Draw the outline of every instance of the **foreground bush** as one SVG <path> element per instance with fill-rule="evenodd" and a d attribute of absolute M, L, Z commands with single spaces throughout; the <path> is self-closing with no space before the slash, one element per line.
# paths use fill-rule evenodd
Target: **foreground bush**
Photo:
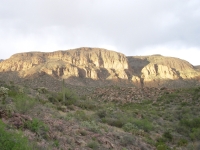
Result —
<path fill-rule="evenodd" d="M 32 150 L 33 148 L 33 146 L 29 144 L 28 139 L 24 137 L 23 136 L 22 134 L 18 133 L 12 133 L 7 131 L 6 128 L 5 124 L 0 120 L 0 149 L 3 150 Z"/>

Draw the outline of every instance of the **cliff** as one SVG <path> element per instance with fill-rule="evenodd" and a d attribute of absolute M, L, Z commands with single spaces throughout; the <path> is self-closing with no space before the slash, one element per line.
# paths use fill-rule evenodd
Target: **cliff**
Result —
<path fill-rule="evenodd" d="M 163 82 L 161 81 L 170 80 L 189 80 L 194 79 L 200 76 L 200 72 L 192 65 L 188 62 L 184 60 L 178 58 L 170 57 L 166 57 L 159 55 L 151 55 L 149 56 L 133 56 L 127 57 L 129 64 L 129 69 L 132 73 L 134 78 L 135 78 L 134 74 L 135 75 L 139 77 L 142 84 L 152 83 L 156 83 L 158 84 Z"/>
<path fill-rule="evenodd" d="M 160 55 L 142 56 L 131 56 L 127 57 L 123 54 L 116 52 L 104 49 L 96 48 L 80 48 L 76 49 L 63 51 L 58 51 L 46 53 L 42 52 L 31 52 L 15 54 L 8 59 L 0 62 L 0 72 L 18 72 L 20 77 L 30 77 L 34 75 L 41 75 L 46 74 L 57 78 L 61 78 L 68 79 L 74 77 L 80 79 L 91 79 L 95 81 L 125 81 L 132 84 L 139 86 L 156 86 L 163 85 L 167 81 L 172 81 L 179 80 L 181 81 L 195 79 L 200 77 L 200 72 L 198 68 L 193 66 L 188 62 L 177 58 L 169 57 L 165 57 Z"/>
<path fill-rule="evenodd" d="M 58 77 L 67 78 L 72 76 L 74 77 L 87 78 L 91 78 L 96 80 L 99 79 L 116 79 L 118 78 L 127 79 L 127 76 L 124 70 L 128 68 L 128 63 L 125 55 L 116 52 L 103 49 L 95 48 L 78 48 L 78 49 L 63 51 L 59 51 L 47 53 L 37 52 L 20 53 L 12 56 L 8 59 L 0 63 L 0 72 L 15 71 L 19 72 L 22 77 L 30 76 L 34 74 L 41 73 L 46 73 L 46 74 Z"/>

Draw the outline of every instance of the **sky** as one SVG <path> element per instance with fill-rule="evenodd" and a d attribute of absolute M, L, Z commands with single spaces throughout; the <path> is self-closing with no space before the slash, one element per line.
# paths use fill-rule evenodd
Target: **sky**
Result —
<path fill-rule="evenodd" d="M 166 56 L 176 57 L 187 60 L 194 65 L 200 65 L 200 0 L 0 0 L 0 59 L 6 59 L 16 53 L 32 51 L 36 51 L 49 52 L 59 50 L 65 50 L 82 47 L 97 47 L 120 52 L 128 56 L 134 56 L 158 54 Z"/>

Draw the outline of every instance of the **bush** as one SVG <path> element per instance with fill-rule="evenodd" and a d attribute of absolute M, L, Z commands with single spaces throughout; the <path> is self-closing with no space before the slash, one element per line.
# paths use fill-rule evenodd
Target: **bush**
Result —
<path fill-rule="evenodd" d="M 15 102 L 16 110 L 21 113 L 25 113 L 35 106 L 36 105 L 36 101 L 33 99 L 28 97 L 27 95 L 23 94 L 18 94 L 15 99 L 14 102 Z"/>
<path fill-rule="evenodd" d="M 32 121 L 27 121 L 25 124 L 25 126 L 33 132 L 34 132 L 43 137 L 46 138 L 48 130 L 49 130 L 46 124 L 41 121 L 37 119 L 33 119 Z"/>
<path fill-rule="evenodd" d="M 61 105 L 65 105 L 67 106 L 75 104 L 78 98 L 78 97 L 74 92 L 69 89 L 65 88 L 64 91 L 63 91 L 59 93 L 52 93 L 48 98 L 49 101 L 55 104 L 59 104 L 60 103 Z M 63 97 L 63 93 L 65 96 L 66 97 Z"/>
<path fill-rule="evenodd" d="M 168 141 L 172 141 L 173 137 L 171 133 L 169 131 L 165 131 L 167 132 L 164 132 L 163 137 L 167 139 Z"/>
<path fill-rule="evenodd" d="M 95 141 L 91 141 L 86 145 L 90 148 L 94 150 L 97 149 L 98 149 L 99 145 L 99 143 Z"/>
<path fill-rule="evenodd" d="M 185 135 L 190 137 L 192 141 L 193 140 L 200 140 L 200 118 L 195 118 L 191 119 L 182 119 L 179 123 L 179 125 L 181 126 L 177 127 L 178 132 L 179 132 Z"/>
<path fill-rule="evenodd" d="M 120 142 L 122 146 L 126 146 L 131 145 L 135 142 L 135 138 L 131 135 L 126 135 L 124 136 L 123 136 Z"/>
<path fill-rule="evenodd" d="M 133 129 L 137 129 L 137 127 L 131 123 L 127 123 L 122 127 L 124 131 L 129 132 L 133 130 Z"/>
<path fill-rule="evenodd" d="M 89 121 L 90 119 L 91 118 L 87 115 L 86 115 L 84 111 L 81 111 L 79 110 L 75 112 L 74 115 L 75 118 L 80 121 Z"/>
<path fill-rule="evenodd" d="M 5 100 L 8 95 L 8 93 L 9 89 L 4 87 L 0 87 L 0 102 L 1 100 L 3 104 L 5 104 Z"/>
<path fill-rule="evenodd" d="M 120 119 L 115 118 L 111 118 L 105 117 L 107 118 L 103 118 L 102 121 L 104 123 L 106 123 L 112 126 L 113 126 L 117 127 L 122 128 L 123 124 L 124 126 L 124 121 Z"/>
<path fill-rule="evenodd" d="M 96 122 L 92 121 L 84 121 L 80 124 L 83 126 L 89 129 L 90 131 L 98 133 L 99 131 L 100 133 L 100 127 L 99 126 Z"/>
<path fill-rule="evenodd" d="M 93 110 L 97 109 L 97 105 L 96 105 L 95 101 L 89 100 L 79 100 L 77 101 L 76 101 L 75 105 L 83 109 L 89 110 Z"/>
<path fill-rule="evenodd" d="M 163 144 L 159 144 L 157 147 L 157 150 L 170 150 L 170 149 L 166 144 L 162 143 Z"/>
<path fill-rule="evenodd" d="M 153 130 L 153 126 L 152 123 L 145 119 L 140 119 L 142 120 L 135 120 L 134 119 L 133 124 L 140 129 L 142 129 L 146 132 L 148 132 L 152 130 Z"/>
<path fill-rule="evenodd" d="M 13 133 L 6 131 L 6 127 L 4 123 L 0 120 L 0 149 L 3 150 L 32 150 L 33 148 L 33 146 L 29 143 L 27 138 L 25 137 L 20 133 Z"/>
<path fill-rule="evenodd" d="M 188 143 L 189 142 L 185 139 L 180 139 L 177 144 L 179 145 L 177 146 L 186 146 Z"/>

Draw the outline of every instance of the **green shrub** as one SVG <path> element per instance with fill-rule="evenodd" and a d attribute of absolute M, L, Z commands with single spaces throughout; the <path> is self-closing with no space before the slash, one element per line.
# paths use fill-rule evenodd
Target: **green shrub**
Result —
<path fill-rule="evenodd" d="M 79 110 L 77 111 L 72 115 L 78 120 L 81 121 L 89 121 L 91 119 L 90 116 L 86 115 L 84 111 Z"/>
<path fill-rule="evenodd" d="M 34 132 L 43 137 L 46 138 L 47 134 L 47 133 L 49 129 L 47 125 L 41 121 L 35 118 L 31 121 L 27 121 L 25 124 L 25 126 L 33 132 Z"/>
<path fill-rule="evenodd" d="M 183 119 L 180 121 L 180 125 L 185 126 L 192 129 L 193 128 L 200 128 L 200 118 L 194 118 L 192 119 Z"/>
<path fill-rule="evenodd" d="M 152 123 L 145 119 L 141 119 L 139 120 L 135 120 L 134 119 L 133 124 L 140 129 L 142 129 L 146 132 L 148 132 L 152 130 L 153 130 L 153 126 Z"/>
<path fill-rule="evenodd" d="M 101 110 L 97 112 L 97 116 L 102 119 L 103 118 L 105 118 L 107 114 L 106 110 Z"/>
<path fill-rule="evenodd" d="M 48 100 L 53 103 L 56 104 L 60 103 L 61 105 L 65 105 L 67 106 L 75 104 L 78 99 L 78 96 L 75 94 L 76 93 L 67 88 L 66 88 L 61 92 L 57 93 L 53 93 L 49 95 Z M 63 97 L 63 92 L 64 94 L 65 97 Z"/>
<path fill-rule="evenodd" d="M 91 100 L 79 100 L 77 101 L 76 101 L 75 105 L 83 109 L 89 110 L 93 110 L 97 109 L 97 105 L 96 105 L 95 101 Z"/>
<path fill-rule="evenodd" d="M 167 132 L 164 132 L 163 137 L 167 139 L 168 141 L 172 141 L 173 137 L 171 133 L 169 131 L 165 131 Z"/>
<path fill-rule="evenodd" d="M 170 149 L 166 144 L 162 143 L 162 144 L 157 145 L 156 149 L 157 147 L 157 150 L 170 150 Z"/>
<path fill-rule="evenodd" d="M 8 95 L 8 93 L 9 89 L 4 87 L 0 87 L 0 101 L 4 104 L 5 104 L 5 100 Z"/>
<path fill-rule="evenodd" d="M 177 144 L 179 146 L 187 146 L 188 142 L 186 139 L 180 139 Z"/>
<path fill-rule="evenodd" d="M 117 127 L 122 128 L 122 127 L 125 123 L 123 120 L 115 118 L 111 118 L 105 117 L 107 118 L 103 118 L 102 121 L 104 123 L 106 123 L 112 126 L 113 126 Z"/>
<path fill-rule="evenodd" d="M 31 150 L 33 149 L 33 145 L 31 145 L 26 137 L 25 137 L 20 133 L 14 133 L 14 132 L 12 133 L 6 130 L 6 127 L 4 123 L 0 120 L 0 149 L 3 150 Z"/>
<path fill-rule="evenodd" d="M 98 133 L 99 131 L 100 133 L 100 126 L 94 121 L 84 121 L 80 124 L 83 126 L 89 129 L 90 131 Z"/>
<path fill-rule="evenodd" d="M 178 132 L 190 137 L 192 141 L 193 140 L 200 140 L 200 118 L 194 118 L 190 119 L 182 119 L 179 123 L 179 127 L 178 125 L 177 130 Z"/>
<path fill-rule="evenodd" d="M 28 97 L 27 95 L 23 94 L 20 94 L 16 95 L 16 96 L 14 100 L 16 108 L 17 111 L 21 113 L 25 113 L 31 109 L 37 104 L 36 100 L 33 99 Z"/>
<path fill-rule="evenodd" d="M 98 149 L 99 145 L 99 143 L 95 141 L 91 141 L 87 144 L 87 148 L 88 147 L 94 150 Z"/>
<path fill-rule="evenodd" d="M 36 89 L 40 94 L 44 94 L 48 93 L 48 92 L 47 88 L 43 87 L 40 87 Z"/>
<path fill-rule="evenodd" d="M 137 127 L 131 123 L 127 123 L 122 127 L 124 131 L 129 132 L 133 130 L 133 129 L 137 129 Z"/>
<path fill-rule="evenodd" d="M 121 145 L 124 146 L 133 145 L 134 141 L 135 143 L 135 138 L 131 135 L 126 135 L 122 137 L 120 141 Z"/>
<path fill-rule="evenodd" d="M 199 142 L 200 138 L 200 128 L 193 128 L 191 133 L 189 135 L 192 140 L 198 140 Z"/>

